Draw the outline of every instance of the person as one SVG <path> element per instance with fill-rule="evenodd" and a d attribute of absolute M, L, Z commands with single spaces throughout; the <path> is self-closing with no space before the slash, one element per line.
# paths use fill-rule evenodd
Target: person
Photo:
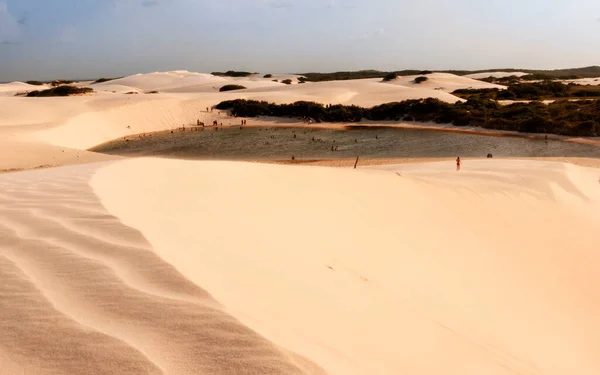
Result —
<path fill-rule="evenodd" d="M 461 166 L 461 162 L 460 157 L 457 157 L 456 162 L 456 170 L 459 171 Z"/>

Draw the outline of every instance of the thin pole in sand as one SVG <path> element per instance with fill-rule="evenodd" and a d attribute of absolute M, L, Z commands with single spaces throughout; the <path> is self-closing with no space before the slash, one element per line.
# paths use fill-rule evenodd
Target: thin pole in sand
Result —
<path fill-rule="evenodd" d="M 359 157 L 358 155 L 356 161 L 354 165 L 354 169 L 358 168 L 357 167 L 358 161 L 359 161 Z"/>

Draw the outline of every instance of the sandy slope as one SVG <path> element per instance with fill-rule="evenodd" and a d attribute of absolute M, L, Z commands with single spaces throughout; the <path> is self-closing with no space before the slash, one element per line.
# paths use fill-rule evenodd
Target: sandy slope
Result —
<path fill-rule="evenodd" d="M 244 323 L 278 344 L 313 360 L 331 374 L 526 374 L 563 375 L 567 373 L 597 374 L 599 370 L 600 258 L 595 235 L 600 229 L 600 190 L 598 170 L 550 162 L 485 160 L 466 162 L 461 173 L 454 172 L 452 163 L 419 164 L 356 170 L 227 163 L 145 159 L 120 162 L 99 170 L 91 184 L 109 211 L 146 236 L 159 256 L 210 293 Z"/>
<path fill-rule="evenodd" d="M 70 374 L 291 374 L 322 373 L 314 364 L 269 342 L 234 319 L 209 294 L 192 283 L 156 255 L 141 233 L 123 225 L 106 211 L 89 186 L 89 181 L 99 164 L 0 175 L 0 333 L 0 374 Z"/>

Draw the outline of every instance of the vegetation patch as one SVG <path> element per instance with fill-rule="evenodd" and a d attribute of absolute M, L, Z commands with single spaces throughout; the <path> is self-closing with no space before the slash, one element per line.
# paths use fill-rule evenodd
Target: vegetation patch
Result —
<path fill-rule="evenodd" d="M 428 77 L 422 76 L 418 76 L 420 77 L 415 78 L 414 82 L 415 84 L 419 84 L 428 80 Z"/>
<path fill-rule="evenodd" d="M 482 99 L 505 100 L 536 100 L 553 99 L 576 98 L 600 97 L 600 87 L 594 86 L 584 86 L 572 83 L 567 85 L 557 81 L 546 80 L 539 82 L 510 84 L 507 89 L 503 90 L 497 89 L 460 89 L 453 92 L 453 94 L 465 99 Z"/>
<path fill-rule="evenodd" d="M 91 84 L 95 84 L 107 82 L 117 79 L 121 78 L 123 77 L 119 77 L 117 78 L 101 78 L 96 80 Z"/>
<path fill-rule="evenodd" d="M 27 81 L 26 83 L 30 85 L 34 85 L 39 86 L 44 85 L 44 83 L 39 81 Z"/>
<path fill-rule="evenodd" d="M 388 82 L 397 79 L 397 74 L 395 73 L 390 73 L 385 76 L 384 76 L 382 81 L 384 82 Z"/>
<path fill-rule="evenodd" d="M 549 133 L 570 136 L 600 136 L 600 100 L 560 101 L 547 105 L 536 101 L 529 103 L 517 103 L 503 107 L 494 100 L 478 98 L 452 104 L 446 103 L 437 99 L 429 98 L 383 104 L 372 108 L 338 105 L 325 106 L 319 103 L 302 101 L 289 104 L 276 104 L 263 101 L 241 100 L 223 101 L 216 107 L 221 110 L 229 110 L 234 115 L 242 117 L 271 116 L 277 117 L 310 118 L 318 122 L 359 122 L 363 119 L 374 121 L 413 121 L 452 124 L 456 126 L 475 126 L 491 129 L 535 133 Z"/>
<path fill-rule="evenodd" d="M 233 85 L 226 85 L 220 88 L 220 92 L 230 91 L 246 89 L 246 87 L 239 85 L 235 85 L 231 84 Z"/>
<path fill-rule="evenodd" d="M 239 71 L 229 71 L 225 72 L 214 72 L 210 74 L 217 76 L 237 77 L 247 77 L 253 74 L 254 73 L 249 72 Z"/>
<path fill-rule="evenodd" d="M 540 80 L 540 75 L 554 79 L 568 79 L 592 77 L 600 77 L 600 66 L 591 66 L 582 68 L 555 70 L 537 70 L 515 69 L 494 69 L 470 71 L 464 70 L 444 70 L 438 72 L 454 74 L 461 76 L 472 74 L 501 71 L 506 72 L 524 72 L 530 75 L 538 75 L 538 77 L 532 76 L 530 80 Z M 432 73 L 430 71 L 416 70 L 383 71 L 373 70 L 362 70 L 360 71 L 344 71 L 328 73 L 301 73 L 301 75 L 307 78 L 307 81 L 319 82 L 320 81 L 344 80 L 374 78 L 383 78 L 390 73 L 394 73 L 398 76 L 425 75 Z M 513 76 L 518 80 L 518 77 Z M 482 80 L 488 80 L 487 78 Z"/>
<path fill-rule="evenodd" d="M 292 80 L 290 79 L 284 79 L 286 80 L 282 80 L 281 83 L 283 83 L 287 85 L 291 85 L 292 84 Z"/>
<path fill-rule="evenodd" d="M 55 87 L 62 85 L 69 85 L 73 83 L 75 81 L 67 80 L 55 80 L 51 82 L 51 84 L 54 88 Z"/>
<path fill-rule="evenodd" d="M 272 74 L 267 74 L 262 77 L 264 78 L 272 78 Z"/>
<path fill-rule="evenodd" d="M 93 89 L 86 87 L 78 87 L 72 86 L 65 85 L 61 86 L 55 87 L 51 89 L 39 91 L 33 91 L 28 93 L 26 97 L 51 97 L 60 96 L 65 97 L 63 96 L 80 95 L 85 94 L 93 92 Z"/>

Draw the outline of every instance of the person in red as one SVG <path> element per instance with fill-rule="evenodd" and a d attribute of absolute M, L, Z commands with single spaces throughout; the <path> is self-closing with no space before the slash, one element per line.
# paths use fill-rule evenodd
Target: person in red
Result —
<path fill-rule="evenodd" d="M 456 162 L 456 170 L 459 171 L 460 171 L 461 163 L 460 157 L 457 157 Z"/>

